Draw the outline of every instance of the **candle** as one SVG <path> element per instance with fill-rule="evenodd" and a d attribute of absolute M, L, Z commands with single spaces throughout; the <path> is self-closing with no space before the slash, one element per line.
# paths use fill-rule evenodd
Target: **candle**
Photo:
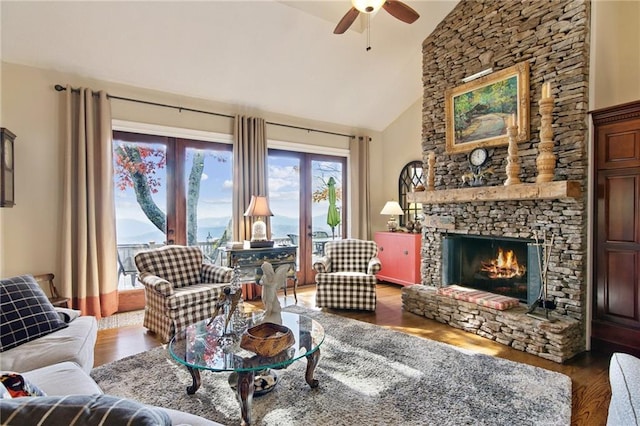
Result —
<path fill-rule="evenodd" d="M 512 127 L 516 126 L 516 114 L 514 113 L 508 117 L 507 125 L 508 127 Z"/>
<path fill-rule="evenodd" d="M 544 82 L 542 88 L 542 98 L 546 99 L 551 97 L 551 93 L 550 82 Z"/>

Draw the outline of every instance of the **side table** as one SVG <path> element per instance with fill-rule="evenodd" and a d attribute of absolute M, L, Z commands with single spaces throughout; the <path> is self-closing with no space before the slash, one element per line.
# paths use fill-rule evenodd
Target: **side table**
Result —
<path fill-rule="evenodd" d="M 68 303 L 70 299 L 59 295 L 55 286 L 53 282 L 54 274 L 50 273 L 45 274 L 35 275 L 34 278 L 42 287 L 42 283 L 48 283 L 50 295 L 49 300 L 53 306 L 65 308 L 69 308 Z"/>
<path fill-rule="evenodd" d="M 62 297 L 58 297 L 56 298 L 49 298 L 49 300 L 52 304 L 52 305 L 56 307 L 69 308 L 68 303 L 70 299 L 68 298 Z"/>

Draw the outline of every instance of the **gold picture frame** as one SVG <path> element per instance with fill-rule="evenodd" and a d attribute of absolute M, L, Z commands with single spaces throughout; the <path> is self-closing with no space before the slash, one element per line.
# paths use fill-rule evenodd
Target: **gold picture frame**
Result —
<path fill-rule="evenodd" d="M 508 144 L 506 126 L 512 114 L 516 114 L 516 122 L 518 126 L 517 141 L 528 141 L 530 136 L 529 123 L 529 63 L 525 61 L 454 88 L 445 91 L 446 143 L 446 152 L 450 154 L 467 152 L 479 147 L 485 148 L 506 145 Z"/>

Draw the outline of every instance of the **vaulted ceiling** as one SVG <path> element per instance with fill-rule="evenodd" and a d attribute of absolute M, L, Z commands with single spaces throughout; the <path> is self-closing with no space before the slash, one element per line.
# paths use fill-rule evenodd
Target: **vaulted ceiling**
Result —
<path fill-rule="evenodd" d="M 421 43 L 457 4 L 457 0 L 405 0 L 422 17 L 410 25 L 397 20 L 383 10 L 372 16 L 367 31 L 367 19 L 360 17 L 344 35 L 333 35 L 333 28 L 352 5 L 349 0 L 301 1 L 106 1 L 49 1 L 39 2 L 2 0 L 1 5 L 1 53 L 3 61 L 56 70 L 104 80 L 308 119 L 382 131 L 422 95 Z"/>

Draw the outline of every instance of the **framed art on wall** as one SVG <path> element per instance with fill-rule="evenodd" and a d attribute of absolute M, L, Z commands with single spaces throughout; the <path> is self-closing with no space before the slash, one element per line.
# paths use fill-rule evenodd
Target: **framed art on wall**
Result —
<path fill-rule="evenodd" d="M 506 128 L 510 117 L 515 116 L 515 122 L 518 126 L 518 141 L 525 141 L 529 139 L 529 62 L 522 62 L 513 66 L 445 91 L 446 147 L 446 152 L 451 154 L 467 152 L 479 147 L 494 147 L 508 144 Z"/>

